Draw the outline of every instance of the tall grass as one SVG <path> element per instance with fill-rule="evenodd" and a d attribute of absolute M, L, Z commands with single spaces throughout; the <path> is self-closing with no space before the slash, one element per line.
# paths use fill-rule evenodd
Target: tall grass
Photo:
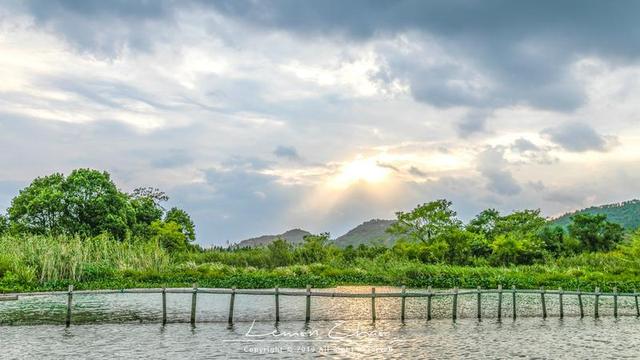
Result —
<path fill-rule="evenodd" d="M 108 275 L 118 271 L 132 270 L 160 272 L 165 270 L 169 264 L 169 256 L 156 242 L 142 242 L 136 243 L 120 242 L 101 237 L 82 239 L 75 237 L 62 237 L 28 236 L 22 235 L 18 237 L 12 237 L 8 236 L 0 237 L 0 277 L 13 277 L 17 281 L 27 283 L 37 281 L 42 282 L 58 280 L 67 280 L 80 281 L 97 276 Z"/>

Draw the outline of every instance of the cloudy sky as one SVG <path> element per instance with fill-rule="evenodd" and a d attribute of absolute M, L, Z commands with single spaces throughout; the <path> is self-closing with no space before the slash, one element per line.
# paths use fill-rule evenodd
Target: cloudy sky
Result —
<path fill-rule="evenodd" d="M 411 209 L 416 204 L 443 197 L 452 200 L 461 218 L 468 219 L 487 206 L 504 211 L 539 207 L 547 217 L 586 206 L 638 198 L 640 186 L 640 2 L 634 1 L 321 1 L 62 1 L 4 1 L 0 2 L 0 210 L 8 207 L 11 198 L 35 176 L 85 167 L 108 170 L 124 192 L 139 186 L 158 186 L 170 195 L 172 203 L 193 214 L 201 244 L 218 244 L 296 227 L 337 236 L 369 218 L 392 218 L 395 211 Z"/>

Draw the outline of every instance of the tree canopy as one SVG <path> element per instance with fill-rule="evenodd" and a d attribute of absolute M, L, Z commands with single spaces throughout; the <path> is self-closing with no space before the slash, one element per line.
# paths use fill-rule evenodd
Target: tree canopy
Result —
<path fill-rule="evenodd" d="M 14 198 L 8 211 L 8 217 L 0 217 L 0 232 L 26 233 L 45 235 L 67 235 L 85 237 L 93 237 L 104 234 L 121 241 L 134 238 L 149 239 L 163 234 L 164 238 L 172 238 L 163 242 L 174 248 L 184 248 L 184 245 L 195 240 L 195 227 L 189 215 L 183 210 L 174 207 L 166 213 L 161 203 L 168 200 L 168 196 L 157 188 L 136 188 L 130 195 L 119 190 L 107 172 L 90 169 L 75 169 L 68 176 L 58 173 L 36 178 Z"/>

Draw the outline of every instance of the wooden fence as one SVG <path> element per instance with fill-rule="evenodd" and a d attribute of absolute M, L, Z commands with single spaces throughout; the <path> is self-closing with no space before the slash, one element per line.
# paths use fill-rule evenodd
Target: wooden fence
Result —
<path fill-rule="evenodd" d="M 282 290 L 278 288 L 265 290 L 235 289 L 224 289 L 198 288 L 195 283 L 192 288 L 158 288 L 107 290 L 75 290 L 71 284 L 67 291 L 18 293 L 0 295 L 0 300 L 16 300 L 20 297 L 58 295 L 67 297 L 66 325 L 71 326 L 73 297 L 83 295 L 110 294 L 161 294 L 162 300 L 162 321 L 163 325 L 167 323 L 167 294 L 192 294 L 191 301 L 190 323 L 195 325 L 198 294 L 213 294 L 230 295 L 230 299 L 228 315 L 228 323 L 233 325 L 235 295 L 249 295 L 274 296 L 275 302 L 275 321 L 280 322 L 280 296 L 302 296 L 306 297 L 305 322 L 309 322 L 311 318 L 311 297 L 349 298 L 371 298 L 371 315 L 372 321 L 376 322 L 376 298 L 400 298 L 400 320 L 405 321 L 405 306 L 407 298 L 427 298 L 426 314 L 427 320 L 432 320 L 432 298 L 439 297 L 452 297 L 452 305 L 451 318 L 455 321 L 458 316 L 458 296 L 475 296 L 477 305 L 477 318 L 482 319 L 482 294 L 497 294 L 498 303 L 497 308 L 497 318 L 501 320 L 503 312 L 502 308 L 503 296 L 511 295 L 512 316 L 515 320 L 517 316 L 516 294 L 540 294 L 541 318 L 547 318 L 546 300 L 548 296 L 557 296 L 559 301 L 559 317 L 564 318 L 564 297 L 569 296 L 577 297 L 580 317 L 585 317 L 585 309 L 583 305 L 583 297 L 594 297 L 593 314 L 595 318 L 599 317 L 599 303 L 601 297 L 613 297 L 613 316 L 618 318 L 618 297 L 633 297 L 635 301 L 636 316 L 640 317 L 639 293 L 620 293 L 614 288 L 613 292 L 603 294 L 597 286 L 593 292 L 553 290 L 546 290 L 543 286 L 539 290 L 519 289 L 503 289 L 501 285 L 496 289 L 488 289 L 462 290 L 458 289 L 435 291 L 430 287 L 424 292 L 409 292 L 403 285 L 400 292 L 377 292 L 373 286 L 370 293 L 348 293 L 321 291 L 313 291 L 309 284 L 305 290 Z"/>

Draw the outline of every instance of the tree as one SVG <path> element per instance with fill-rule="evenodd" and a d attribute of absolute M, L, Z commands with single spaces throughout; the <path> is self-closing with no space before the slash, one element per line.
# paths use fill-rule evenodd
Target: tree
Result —
<path fill-rule="evenodd" d="M 269 253 L 269 258 L 273 267 L 284 266 L 289 265 L 292 261 L 293 256 L 291 251 L 292 247 L 285 239 L 279 238 L 267 245 L 267 249 Z"/>
<path fill-rule="evenodd" d="M 435 241 L 446 244 L 446 248 L 443 253 L 443 260 L 450 264 L 463 264 L 468 263 L 472 253 L 472 244 L 481 241 L 477 238 L 483 238 L 483 235 L 475 234 L 469 231 L 462 229 L 453 227 L 448 231 L 441 233 Z"/>
<path fill-rule="evenodd" d="M 494 235 L 515 232 L 521 234 L 525 234 L 536 233 L 546 225 L 547 220 L 540 215 L 540 209 L 528 210 L 517 211 L 497 219 L 494 229 Z"/>
<path fill-rule="evenodd" d="M 133 235 L 144 238 L 150 236 L 150 225 L 155 221 L 163 220 L 164 209 L 161 204 L 169 199 L 165 193 L 156 188 L 148 187 L 141 187 L 135 189 L 129 196 L 131 205 L 133 209 L 135 220 L 131 227 Z"/>
<path fill-rule="evenodd" d="M 18 232 L 27 232 L 37 234 L 52 234 L 54 235 L 64 233 L 66 229 L 64 224 L 65 210 L 65 191 L 64 189 L 65 179 L 62 174 L 56 173 L 51 175 L 37 178 L 14 198 L 8 211 L 9 219 L 12 227 Z"/>
<path fill-rule="evenodd" d="M 180 231 L 184 234 L 187 241 L 191 242 L 195 241 L 196 236 L 195 233 L 195 226 L 191 218 L 188 213 L 181 209 L 173 207 L 166 213 L 164 222 L 173 222 L 179 225 Z"/>
<path fill-rule="evenodd" d="M 473 219 L 469 223 L 466 227 L 468 231 L 478 234 L 482 234 L 487 239 L 493 239 L 494 237 L 496 227 L 501 218 L 500 214 L 497 210 L 493 209 L 486 209 L 481 212 Z"/>
<path fill-rule="evenodd" d="M 461 226 L 461 222 L 456 217 L 456 212 L 449 208 L 452 203 L 444 199 L 441 199 L 420 205 L 408 213 L 402 212 L 397 212 L 397 221 L 388 228 L 388 233 L 404 236 L 414 241 L 421 241 L 426 244 L 430 243 L 432 239 L 444 232 Z"/>
<path fill-rule="evenodd" d="M 303 262 L 309 264 L 319 262 L 321 262 L 327 258 L 328 256 L 327 246 L 329 241 L 329 233 L 323 233 L 318 235 L 308 235 L 304 236 L 302 245 L 296 249 L 299 257 Z"/>
<path fill-rule="evenodd" d="M 581 242 L 582 248 L 588 251 L 605 251 L 610 250 L 623 239 L 624 233 L 624 229 L 618 224 L 607 221 L 607 216 L 603 214 L 577 214 L 571 218 L 571 222 L 568 226 L 569 234 Z"/>
<path fill-rule="evenodd" d="M 0 215 L 0 235 L 2 235 L 6 233 L 8 231 L 9 227 L 9 221 L 7 217 L 3 215 Z"/>
<path fill-rule="evenodd" d="M 102 233 L 108 233 L 120 240 L 126 239 L 130 225 L 133 220 L 134 213 L 126 194 L 120 192 L 112 181 L 108 173 L 90 169 L 75 169 L 67 178 L 63 185 L 64 193 L 64 227 L 70 233 L 85 236 L 96 236 Z"/>
<path fill-rule="evenodd" d="M 495 239 L 491 244 L 492 252 L 491 258 L 494 264 L 498 265 L 521 264 L 530 264 L 538 260 L 542 260 L 544 253 L 541 247 L 540 242 L 533 234 L 529 233 L 525 235 L 516 232 L 497 235 Z"/>
<path fill-rule="evenodd" d="M 150 227 L 153 235 L 153 239 L 159 243 L 163 248 L 170 252 L 184 251 L 188 245 L 184 234 L 182 233 L 179 225 L 173 222 L 154 221 Z"/>

